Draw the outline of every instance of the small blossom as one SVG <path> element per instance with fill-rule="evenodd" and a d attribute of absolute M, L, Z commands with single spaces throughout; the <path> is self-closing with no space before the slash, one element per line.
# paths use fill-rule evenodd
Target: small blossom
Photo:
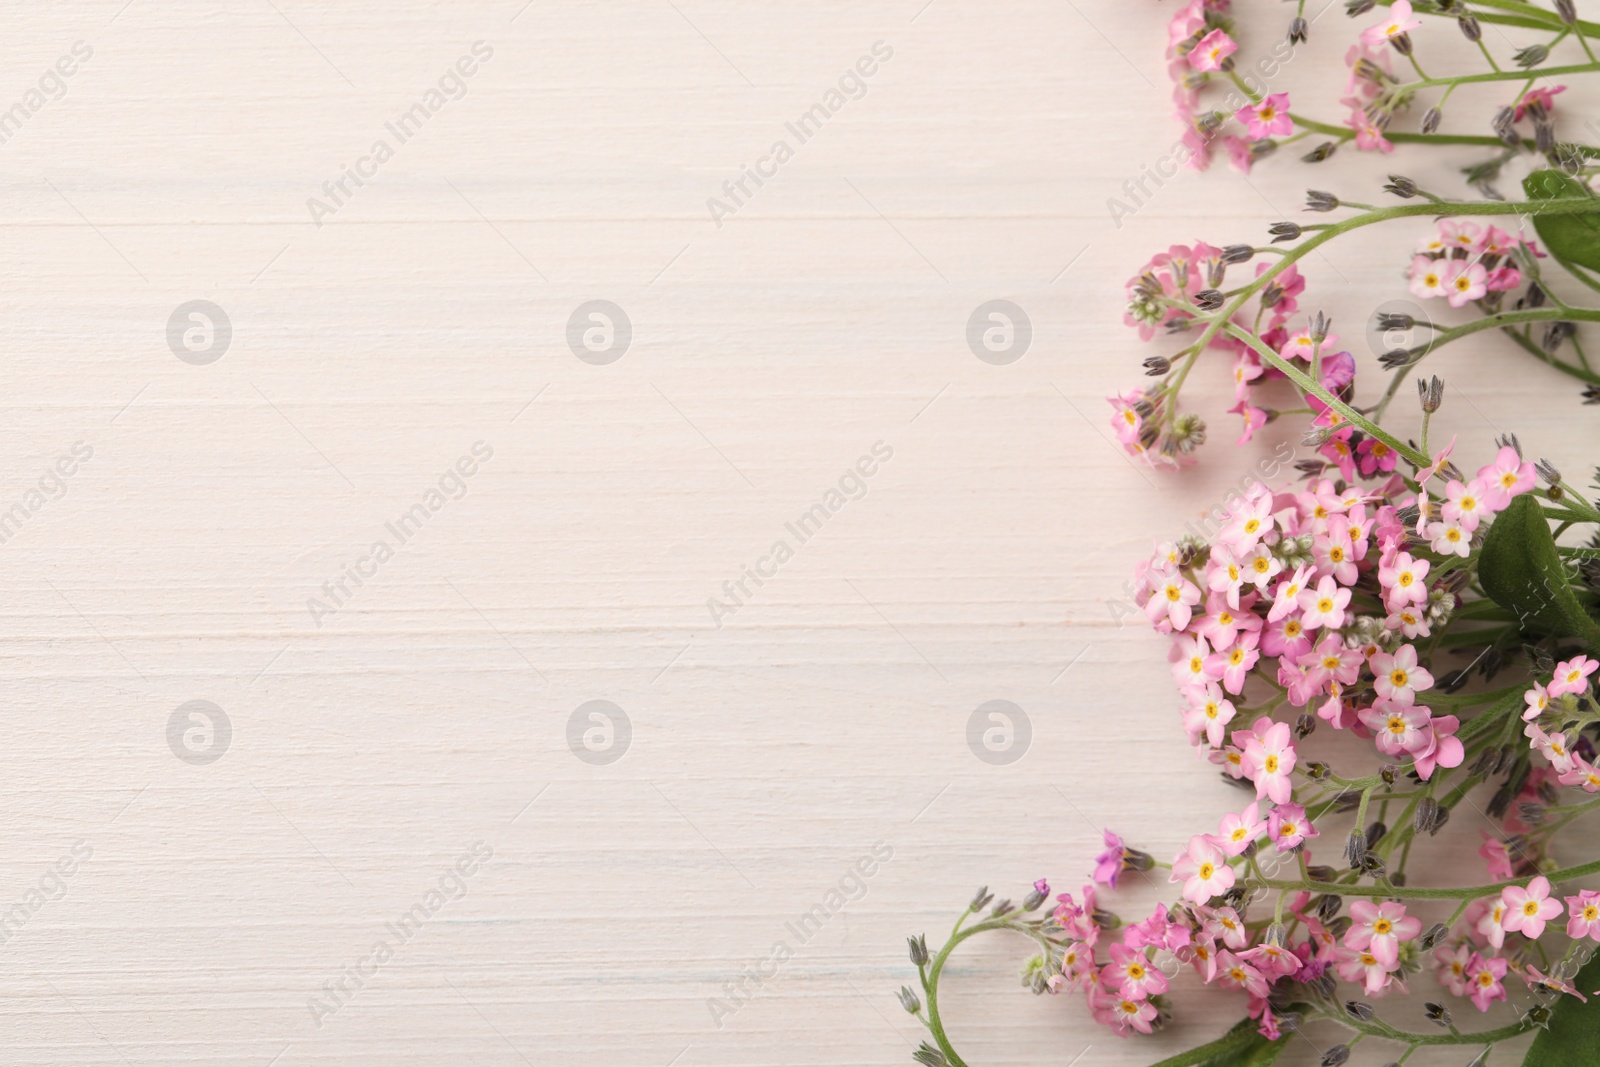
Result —
<path fill-rule="evenodd" d="M 1292 786 L 1290 774 L 1296 762 L 1296 752 L 1291 740 L 1290 727 L 1284 723 L 1273 723 L 1260 737 L 1252 737 L 1245 747 L 1244 762 L 1256 785 L 1258 797 L 1269 796 L 1275 804 L 1286 804 L 1291 800 Z"/>
<path fill-rule="evenodd" d="M 1407 916 L 1405 905 L 1395 902 L 1374 903 L 1365 899 L 1351 903 L 1350 913 L 1353 923 L 1345 937 L 1345 944 L 1351 948 L 1369 950 L 1385 967 L 1392 968 L 1398 963 L 1399 944 L 1417 937 L 1422 929 L 1420 920 Z"/>
<path fill-rule="evenodd" d="M 1320 836 L 1302 806 L 1297 804 L 1284 804 L 1276 807 L 1269 817 L 1269 836 L 1276 844 L 1278 851 L 1288 852 L 1301 845 L 1306 840 Z"/>
<path fill-rule="evenodd" d="M 1225 892 L 1234 885 L 1236 878 L 1234 870 L 1227 864 L 1225 855 L 1208 835 L 1194 835 L 1185 851 L 1174 860 L 1170 882 L 1184 882 L 1183 895 L 1185 899 L 1198 904 L 1205 903 L 1215 896 Z"/>
<path fill-rule="evenodd" d="M 1267 830 L 1268 822 L 1259 817 L 1259 804 L 1253 801 L 1240 813 L 1228 813 L 1221 821 L 1217 839 L 1222 850 L 1230 857 L 1240 855 Z"/>
<path fill-rule="evenodd" d="M 1568 936 L 1574 939 L 1588 938 L 1600 942 L 1600 892 L 1583 890 L 1576 895 L 1566 898 L 1569 920 L 1566 930 Z"/>
<path fill-rule="evenodd" d="M 1224 61 L 1237 50 L 1237 46 L 1223 30 L 1217 29 L 1210 32 L 1198 42 L 1189 54 L 1189 60 L 1195 71 L 1210 72 L 1221 70 Z"/>
<path fill-rule="evenodd" d="M 1432 549 L 1441 555 L 1454 555 L 1464 558 L 1470 556 L 1471 540 L 1471 531 L 1465 530 L 1459 520 L 1430 522 L 1427 527 L 1427 535 Z"/>
<path fill-rule="evenodd" d="M 1109 948 L 1110 961 L 1101 971 L 1100 980 L 1107 988 L 1117 990 L 1124 997 L 1140 1000 L 1163 993 L 1169 988 L 1169 983 L 1161 971 L 1151 966 L 1142 949 L 1134 949 L 1122 944 L 1112 944 Z"/>
<path fill-rule="evenodd" d="M 1556 665 L 1552 680 L 1547 689 L 1548 695 L 1553 698 L 1569 694 L 1582 694 L 1588 689 L 1588 679 L 1600 666 L 1600 661 L 1580 655 L 1570 660 L 1561 662 Z"/>
<path fill-rule="evenodd" d="M 1374 687 L 1379 697 L 1399 705 L 1410 705 L 1414 703 L 1417 691 L 1429 689 L 1435 680 L 1428 671 L 1418 665 L 1415 646 L 1406 644 L 1399 647 L 1394 654 L 1379 653 L 1371 657 L 1370 664 L 1375 677 Z"/>
<path fill-rule="evenodd" d="M 1383 21 L 1363 31 L 1360 38 L 1362 43 L 1368 46 L 1375 47 L 1423 26 L 1422 20 L 1413 18 L 1412 6 L 1408 0 L 1395 0 Z"/>
<path fill-rule="evenodd" d="M 1541 683 L 1536 681 L 1531 688 L 1524 693 L 1526 708 L 1522 717 L 1526 721 L 1532 721 L 1540 716 L 1547 709 L 1549 702 L 1549 694 L 1545 686 Z"/>
<path fill-rule="evenodd" d="M 1115 887 L 1117 879 L 1124 867 L 1125 849 L 1121 837 L 1108 830 L 1104 830 L 1103 837 L 1105 848 L 1096 858 L 1092 877 L 1094 881 L 1108 886 Z"/>
<path fill-rule="evenodd" d="M 1340 587 L 1332 575 L 1322 578 L 1315 589 L 1307 589 L 1301 592 L 1298 603 L 1302 610 L 1301 621 L 1307 630 L 1325 627 L 1337 629 L 1344 625 L 1346 608 L 1351 600 L 1351 590 Z"/>
<path fill-rule="evenodd" d="M 1487 958 L 1474 954 L 1468 968 L 1467 981 L 1470 997 L 1479 1010 L 1486 1012 L 1494 1002 L 1506 999 L 1507 995 L 1502 982 L 1508 965 L 1504 958 Z"/>
<path fill-rule="evenodd" d="M 1562 913 L 1562 901 L 1550 898 L 1550 883 L 1544 876 L 1535 876 L 1526 887 L 1508 886 L 1501 891 L 1503 910 L 1501 923 L 1508 932 L 1521 932 L 1531 940 L 1537 940 L 1543 933 L 1547 922 Z"/>
<path fill-rule="evenodd" d="M 1235 118 L 1247 126 L 1248 135 L 1252 140 L 1276 136 L 1287 136 L 1293 132 L 1293 122 L 1289 116 L 1290 104 L 1289 94 L 1280 92 L 1267 95 L 1257 104 L 1244 106 L 1235 112 Z"/>

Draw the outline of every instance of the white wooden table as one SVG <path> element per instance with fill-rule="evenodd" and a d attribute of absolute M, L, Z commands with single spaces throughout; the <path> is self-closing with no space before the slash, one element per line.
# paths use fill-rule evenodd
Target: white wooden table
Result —
<path fill-rule="evenodd" d="M 1019 898 L 1036 876 L 1075 887 L 1108 824 L 1163 857 L 1234 800 L 1177 729 L 1161 641 L 1108 610 L 1136 557 L 1212 500 L 1288 430 L 1236 451 L 1225 368 L 1194 376 L 1193 403 L 1215 423 L 1206 467 L 1180 481 L 1139 472 L 1109 444 L 1104 395 L 1137 382 L 1144 349 L 1120 323 L 1123 278 L 1173 241 L 1249 242 L 1296 209 L 1310 174 L 1287 159 L 1252 176 L 1184 174 L 1117 228 L 1105 202 L 1173 143 L 1161 53 L 1170 3 L 942 0 L 782 5 L 701 0 L 344 3 L 111 1 L 8 9 L 0 106 L 40 94 L 1 146 L 0 317 L 9 340 L 0 431 L 0 512 L 21 505 L 3 544 L 6 719 L 0 893 L 8 912 L 0 1038 L 10 1065 L 904 1064 L 920 1035 L 892 995 L 911 976 L 904 935 L 939 936 L 980 883 Z M 958 955 L 945 984 L 952 1032 L 976 1064 L 1134 1065 L 1206 1038 L 1234 1003 L 1191 992 L 1170 1035 L 1121 1043 L 1090 1023 L 1081 1001 L 1035 1000 L 1017 985 L 1023 945 L 994 942 Z M 1568 383 L 1488 343 L 1449 357 L 1455 427 L 1478 448 L 1499 428 L 1580 469 L 1595 426 Z M 1357 238 L 1310 262 L 1313 284 L 1370 369 L 1358 322 L 1401 289 L 1393 243 Z M 968 316 L 992 299 L 1022 307 L 1032 336 L 1020 360 L 979 360 L 966 341 Z M 983 762 L 966 740 L 975 708 L 998 699 L 1022 708 L 1032 735 L 1015 763 Z M 1348 28 L 1336 10 L 1285 84 L 1337 77 Z M 746 968 L 768 976 L 735 1011 L 715 1010 Z M 568 318 L 598 299 L 627 316 L 581 320 L 569 346 Z M 1131 913 L 1158 898 L 1138 884 L 1118 899 Z M 1447 181 L 1446 167 L 1411 159 L 1410 174 Z M 1367 194 L 1393 161 L 1363 161 Z"/>

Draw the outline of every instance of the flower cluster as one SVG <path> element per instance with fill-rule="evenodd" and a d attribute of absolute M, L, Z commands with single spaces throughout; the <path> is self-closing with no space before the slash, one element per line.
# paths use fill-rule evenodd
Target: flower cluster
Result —
<path fill-rule="evenodd" d="M 1287 41 L 1242 78 L 1232 57 L 1239 47 L 1229 34 L 1231 23 L 1227 16 L 1231 0 L 1193 0 L 1177 10 L 1168 23 L 1167 66 L 1173 85 L 1174 112 L 1184 131 L 1174 156 L 1193 169 L 1207 170 L 1219 141 L 1233 166 L 1247 174 L 1256 161 L 1274 151 L 1280 141 L 1294 133 L 1289 93 L 1262 93 L 1251 86 L 1276 74 L 1279 61 L 1293 53 Z M 1201 106 L 1206 89 L 1218 77 L 1233 83 L 1215 108 Z"/>
<path fill-rule="evenodd" d="M 1120 1034 L 1152 1032 L 1171 1011 L 1165 995 L 1184 965 L 1206 983 L 1242 991 L 1261 1035 L 1275 1041 L 1288 1025 L 1282 1015 L 1297 985 L 1329 999 L 1343 980 L 1369 1000 L 1401 992 L 1430 948 L 1440 985 L 1484 1011 L 1507 996 L 1504 978 L 1515 973 L 1532 988 L 1571 993 L 1568 964 L 1544 974 L 1505 947 L 1508 934 L 1534 942 L 1563 913 L 1569 938 L 1600 942 L 1600 892 L 1583 890 L 1562 899 L 1543 875 L 1503 887 L 1495 897 L 1463 902 L 1454 919 L 1425 931 L 1401 896 L 1342 901 L 1332 868 L 1309 865 L 1319 820 L 1342 811 L 1343 786 L 1325 765 L 1305 760 L 1299 746 L 1320 721 L 1370 741 L 1385 764 L 1379 780 L 1429 783 L 1438 770 L 1461 767 L 1465 754 L 1455 714 L 1435 714 L 1423 701 L 1436 684 L 1418 644 L 1447 628 L 1463 597 L 1463 558 L 1476 548 L 1496 514 L 1535 486 L 1535 470 L 1510 440 L 1471 479 L 1457 474 L 1444 453 L 1412 483 L 1394 474 L 1372 489 L 1314 477 L 1299 491 L 1258 488 L 1235 498 L 1214 537 L 1162 545 L 1137 574 L 1137 598 L 1155 629 L 1171 638 L 1170 667 L 1183 697 L 1182 722 L 1192 744 L 1255 795 L 1241 810 L 1224 815 L 1214 832 L 1195 834 L 1170 865 L 1170 882 L 1181 884 L 1181 900 L 1110 936 L 1118 921 L 1097 903 L 1095 886 L 1060 895 L 1049 925 L 1063 942 L 1061 969 L 1046 982 L 1050 991 L 1083 992 L 1095 1019 Z M 1600 661 L 1579 655 L 1553 664 L 1514 707 L 1529 749 L 1544 761 L 1521 785 L 1522 813 L 1550 803 L 1549 790 L 1558 784 L 1600 793 L 1594 746 L 1577 731 L 1600 718 L 1589 691 Z M 1529 839 L 1484 837 L 1491 877 L 1511 882 L 1537 867 Z M 1109 832 L 1093 871 L 1093 882 L 1114 888 L 1123 873 L 1159 865 Z M 1384 864 L 1373 851 L 1386 827 L 1353 831 L 1343 847 L 1354 871 L 1385 877 Z M 1247 910 L 1272 874 L 1289 864 L 1303 883 L 1282 892 L 1272 920 L 1250 919 Z M 1443 823 L 1436 803 L 1425 818 L 1430 833 Z M 1445 481 L 1442 500 L 1429 498 L 1431 477 Z M 1291 725 L 1274 714 L 1304 708 Z"/>
<path fill-rule="evenodd" d="M 1148 341 L 1159 331 L 1178 335 L 1194 328 L 1202 315 L 1219 301 L 1230 267 L 1250 261 L 1254 251 L 1247 246 L 1216 247 L 1200 240 L 1192 246 L 1175 245 L 1151 258 L 1127 284 L 1129 303 L 1124 321 Z M 1315 363 L 1324 385 L 1336 390 L 1346 390 L 1354 380 L 1355 365 L 1350 353 L 1336 350 L 1337 340 L 1312 321 L 1292 328 L 1306 281 L 1292 265 L 1262 285 L 1253 310 L 1241 306 L 1232 319 L 1237 325 L 1261 327 L 1263 336 L 1285 359 L 1310 372 Z M 1206 438 L 1206 424 L 1199 416 L 1180 412 L 1176 404 L 1179 381 L 1170 380 L 1110 397 L 1112 431 L 1126 452 L 1156 467 L 1179 467 Z M 1230 411 L 1241 416 L 1244 426 L 1241 444 L 1275 417 L 1275 412 L 1255 400 L 1254 387 L 1284 377 L 1278 370 L 1264 366 L 1255 350 L 1220 332 L 1213 332 L 1205 346 L 1232 354 L 1236 401 Z M 1145 364 L 1152 375 L 1168 375 L 1172 363 L 1155 356 Z M 1268 266 L 1260 262 L 1254 274 L 1259 280 Z"/>
<path fill-rule="evenodd" d="M 1445 298 L 1453 308 L 1475 301 L 1486 311 L 1498 311 L 1498 299 L 1491 299 L 1489 294 L 1513 291 L 1522 285 L 1523 275 L 1514 262 L 1519 249 L 1532 256 L 1542 257 L 1535 243 L 1520 236 L 1513 236 L 1491 224 L 1483 227 L 1466 220 L 1444 219 L 1439 222 L 1437 234 L 1424 241 L 1411 262 L 1409 291 L 1419 298 Z"/>

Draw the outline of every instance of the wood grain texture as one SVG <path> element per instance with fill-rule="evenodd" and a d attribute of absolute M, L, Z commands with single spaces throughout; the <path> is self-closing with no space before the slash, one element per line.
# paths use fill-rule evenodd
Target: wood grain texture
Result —
<path fill-rule="evenodd" d="M 1282 435 L 1233 451 L 1225 369 L 1195 375 L 1194 402 L 1216 425 L 1206 467 L 1180 481 L 1136 470 L 1108 443 L 1103 396 L 1136 380 L 1142 349 L 1120 322 L 1123 277 L 1175 240 L 1249 241 L 1298 204 L 1307 173 L 1287 160 L 1251 177 L 1183 174 L 1119 229 L 1104 201 L 1170 147 L 1161 4 L 879 0 L 785 5 L 704 0 L 347 2 L 9 4 L 0 101 L 19 99 L 79 40 L 94 54 L 0 149 L 0 318 L 11 341 L 0 408 L 0 511 L 81 441 L 94 455 L 0 547 L 7 719 L 0 900 L 22 902 L 79 840 L 93 853 L 4 943 L 0 1040 L 8 1065 L 905 1064 L 919 1036 L 891 994 L 910 977 L 903 936 L 943 930 L 980 883 L 1017 897 L 1041 874 L 1071 886 L 1108 824 L 1162 856 L 1234 800 L 1176 730 L 1161 642 L 1108 610 L 1137 555 L 1211 502 Z M 1139 1043 L 1112 1040 L 1071 1000 L 1034 1000 L 1016 984 L 1021 945 L 975 944 L 946 972 L 950 1026 L 975 1063 L 1132 1067 L 1218 1030 L 1198 992 L 1169 1034 Z M 1578 465 L 1596 435 L 1565 380 L 1522 361 L 1509 383 L 1486 378 L 1513 357 L 1488 341 L 1450 356 L 1454 431 L 1478 449 L 1493 430 L 1518 429 L 1533 450 Z M 1367 368 L 1375 364 L 1355 324 L 1400 290 L 1394 242 L 1361 236 L 1330 248 L 1307 268 Z M 853 98 L 720 228 L 705 205 L 881 41 L 894 50 Z M 306 206 L 480 40 L 494 55 L 320 227 Z M 320 1027 L 307 1007 L 480 840 L 494 857 Z M 337 612 L 315 621 L 306 607 L 479 441 L 494 454 Z M 720 1027 L 707 1007 L 880 842 L 894 855 Z M 967 350 L 967 316 L 996 297 L 1022 305 L 1035 332 L 1024 359 L 992 367 Z M 623 306 L 635 332 L 622 360 L 595 367 L 567 349 L 567 317 L 593 298 Z M 195 367 L 168 350 L 167 317 L 195 298 L 223 306 L 234 332 L 223 359 Z M 973 709 L 999 698 L 1026 709 L 1032 746 L 1008 767 L 979 762 L 965 741 Z M 590 766 L 568 748 L 568 717 L 595 698 L 625 708 L 633 734 L 623 759 Z M 168 749 L 168 718 L 192 699 L 222 707 L 233 737 L 221 760 L 193 766 Z M 784 531 L 880 441 L 894 454 L 804 545 Z M 706 604 L 785 537 L 794 558 L 717 627 Z M 1339 77 L 1346 26 L 1330 15 L 1323 39 L 1285 76 L 1296 83 Z M 1445 168 L 1408 160 L 1409 174 L 1448 183 Z M 1127 907 L 1148 907 L 1158 889 L 1133 885 Z M 1368 188 L 1392 161 L 1358 161 Z"/>

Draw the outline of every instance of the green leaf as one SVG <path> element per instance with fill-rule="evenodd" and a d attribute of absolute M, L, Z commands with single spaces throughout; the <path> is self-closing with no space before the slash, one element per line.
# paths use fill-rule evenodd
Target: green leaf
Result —
<path fill-rule="evenodd" d="M 1549 1028 L 1538 1033 L 1523 1062 L 1523 1067 L 1590 1067 L 1600 1061 L 1600 998 L 1591 997 L 1586 1004 L 1571 996 L 1563 995 L 1555 1005 Z M 1573 986 L 1587 996 L 1600 986 L 1600 956 L 1596 956 L 1578 973 Z"/>
<path fill-rule="evenodd" d="M 1533 215 L 1534 227 L 1552 255 L 1566 265 L 1576 264 L 1593 271 L 1600 271 L 1600 200 L 1595 200 L 1596 211 L 1570 215 Z M 1553 169 L 1543 169 L 1528 175 L 1523 182 L 1529 200 L 1594 199 L 1585 186 L 1572 177 Z"/>
<path fill-rule="evenodd" d="M 1496 603 L 1512 612 L 1524 629 L 1560 637 L 1576 637 L 1590 646 L 1590 651 L 1600 651 L 1600 628 L 1584 609 L 1571 587 L 1571 580 L 1557 552 L 1550 528 L 1537 499 L 1529 493 L 1516 497 L 1508 508 L 1495 517 L 1483 542 L 1479 562 L 1479 574 L 1484 590 Z"/>
<path fill-rule="evenodd" d="M 1256 1020 L 1247 1018 L 1242 1020 L 1220 1038 L 1214 1041 L 1161 1061 L 1152 1067 L 1271 1067 L 1288 1045 L 1288 1035 L 1277 1041 L 1270 1041 L 1258 1033 Z"/>

